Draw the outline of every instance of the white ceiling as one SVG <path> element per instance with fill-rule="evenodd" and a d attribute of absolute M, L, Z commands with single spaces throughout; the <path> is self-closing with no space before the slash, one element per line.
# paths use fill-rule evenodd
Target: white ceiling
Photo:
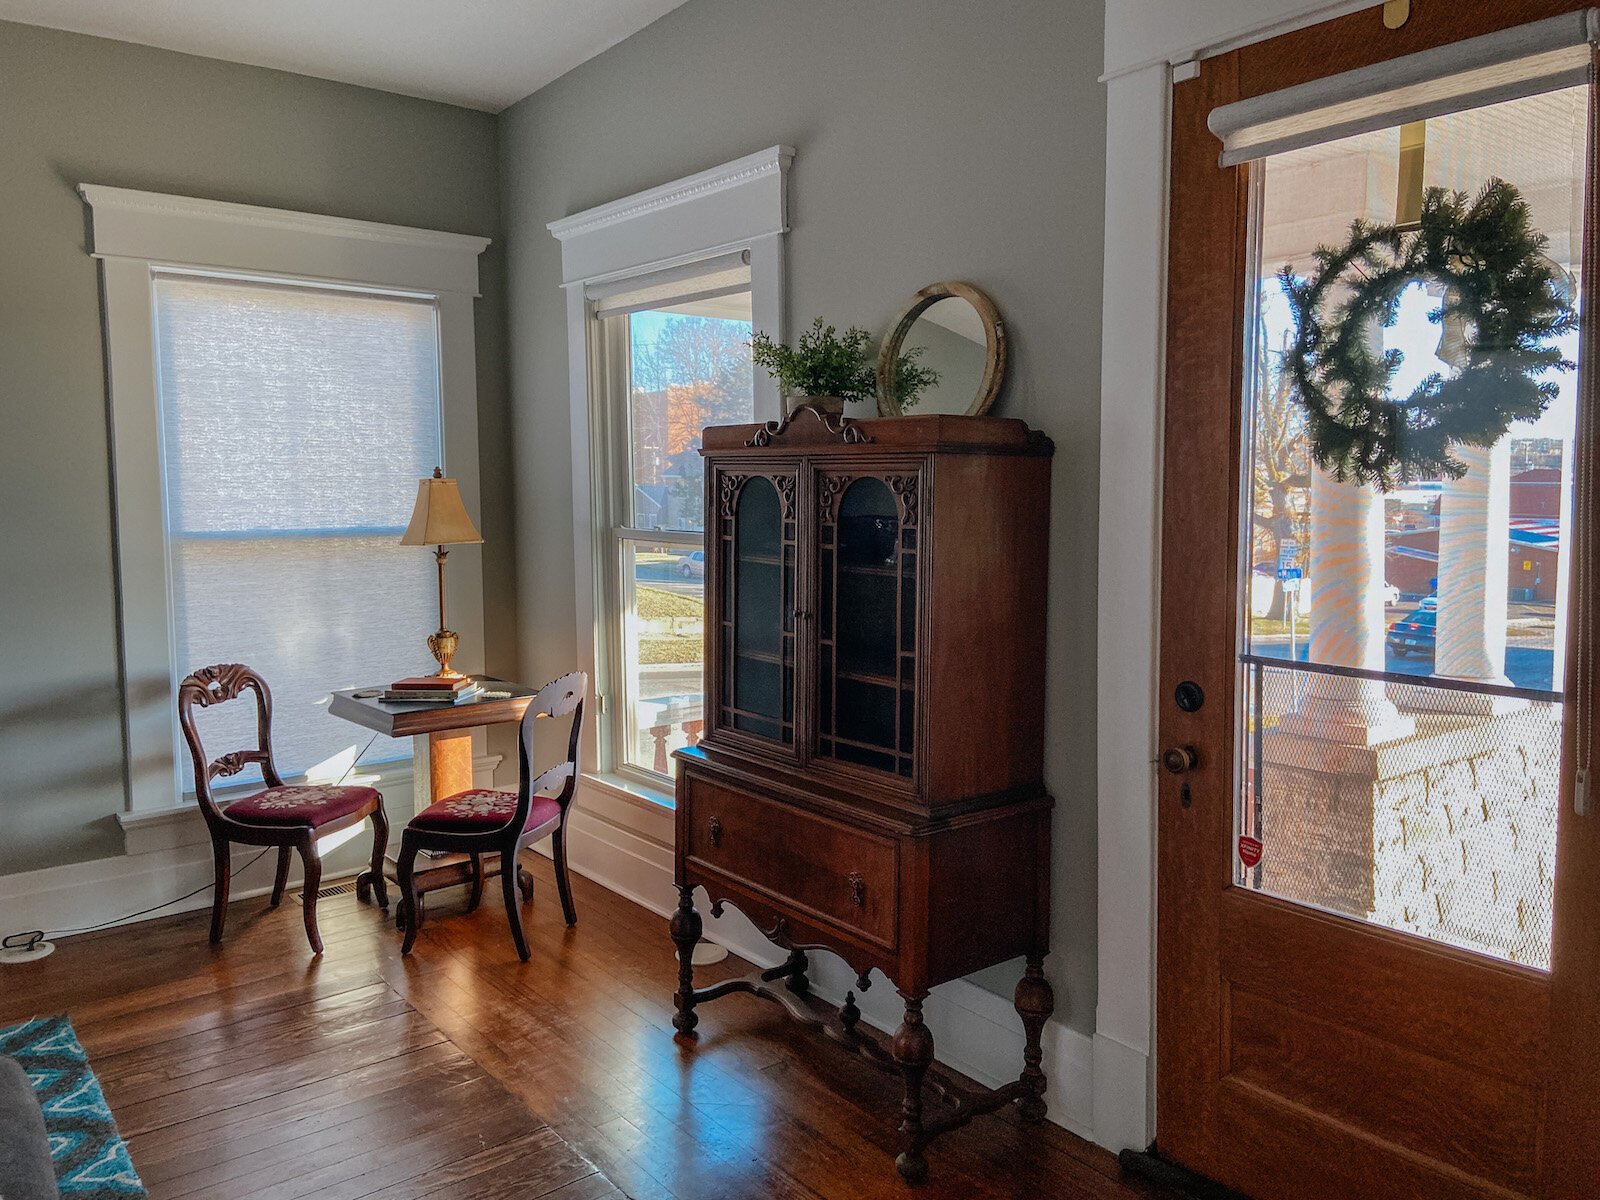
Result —
<path fill-rule="evenodd" d="M 0 0 L 0 18 L 166 48 L 203 56 L 278 69 L 497 112 L 678 7 L 682 0 L 233 0 Z"/>

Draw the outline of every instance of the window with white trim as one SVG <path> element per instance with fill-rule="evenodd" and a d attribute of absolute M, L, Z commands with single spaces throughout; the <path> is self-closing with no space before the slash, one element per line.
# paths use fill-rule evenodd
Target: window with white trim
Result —
<path fill-rule="evenodd" d="M 561 219 L 547 226 L 560 243 L 567 311 L 575 532 L 574 578 L 580 660 L 595 682 L 598 718 L 584 729 L 586 778 L 656 803 L 671 803 L 671 751 L 697 740 L 703 682 L 704 502 L 698 431 L 710 424 L 778 420 L 782 407 L 776 383 L 765 371 L 751 371 L 747 341 L 755 331 L 785 337 L 783 261 L 787 223 L 786 180 L 796 152 L 781 144 Z"/>
<path fill-rule="evenodd" d="M 750 340 L 752 325 L 748 266 L 736 255 L 634 282 L 623 291 L 595 298 L 596 341 L 609 352 L 595 401 L 610 439 L 604 459 L 604 551 L 615 570 L 603 580 L 599 609 L 610 648 L 606 689 L 618 702 L 605 706 L 616 767 L 664 780 L 670 773 L 670 752 L 695 742 L 703 725 L 704 549 L 705 503 L 700 431 L 707 426 L 751 422 L 755 414 Z"/>
<path fill-rule="evenodd" d="M 327 713 L 328 693 L 340 687 L 379 684 L 430 667 L 424 638 L 434 627 L 434 570 L 430 556 L 398 545 L 419 480 L 440 465 L 456 478 L 470 513 L 478 514 L 475 304 L 484 238 L 86 184 L 78 188 L 91 213 L 90 253 L 100 262 L 110 400 L 129 811 L 137 816 L 175 808 L 191 788 L 186 754 L 178 753 L 175 684 L 198 666 L 238 661 L 258 669 L 274 691 L 274 754 L 285 777 L 336 779 L 367 745 L 368 735 Z M 465 670 L 482 670 L 482 558 L 476 545 L 453 552 L 446 595 Z M 218 753 L 253 743 L 249 706 L 227 705 L 207 714 L 206 745 Z M 385 741 L 368 749 L 366 762 L 405 758 L 410 747 Z"/>

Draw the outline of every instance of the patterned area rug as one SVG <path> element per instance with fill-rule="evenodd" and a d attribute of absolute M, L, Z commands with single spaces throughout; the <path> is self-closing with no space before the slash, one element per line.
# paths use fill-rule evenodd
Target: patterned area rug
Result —
<path fill-rule="evenodd" d="M 0 1053 L 15 1058 L 27 1074 L 42 1108 L 61 1197 L 73 1200 L 106 1200 L 147 1196 L 82 1046 L 67 1016 L 35 1019 L 23 1025 L 0 1029 Z"/>

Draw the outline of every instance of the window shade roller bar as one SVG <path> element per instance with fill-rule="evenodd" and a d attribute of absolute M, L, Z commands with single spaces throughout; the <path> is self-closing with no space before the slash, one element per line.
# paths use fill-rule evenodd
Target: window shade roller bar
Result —
<path fill-rule="evenodd" d="M 596 305 L 597 315 L 608 316 L 697 299 L 704 299 L 749 290 L 751 277 L 747 251 L 740 250 L 706 259 L 616 279 L 591 282 L 586 287 L 586 297 Z"/>
<path fill-rule="evenodd" d="M 1588 8 L 1387 61 L 1218 107 L 1208 117 L 1208 127 L 1224 142 L 1220 163 L 1223 167 L 1363 133 L 1588 82 L 1591 45 L 1600 40 L 1600 9 Z"/>

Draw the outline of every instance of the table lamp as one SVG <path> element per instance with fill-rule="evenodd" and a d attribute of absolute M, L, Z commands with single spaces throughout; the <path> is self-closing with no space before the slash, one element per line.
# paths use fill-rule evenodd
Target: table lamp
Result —
<path fill-rule="evenodd" d="M 481 544 L 484 540 L 475 527 L 465 509 L 455 480 L 443 477 L 441 468 L 435 468 L 432 477 L 420 480 L 414 510 L 409 524 L 399 543 L 403 545 L 434 545 L 438 576 L 439 629 L 427 639 L 428 648 L 439 663 L 438 677 L 459 678 L 461 673 L 451 668 L 451 661 L 458 648 L 459 636 L 447 628 L 444 583 L 448 544 Z"/>

